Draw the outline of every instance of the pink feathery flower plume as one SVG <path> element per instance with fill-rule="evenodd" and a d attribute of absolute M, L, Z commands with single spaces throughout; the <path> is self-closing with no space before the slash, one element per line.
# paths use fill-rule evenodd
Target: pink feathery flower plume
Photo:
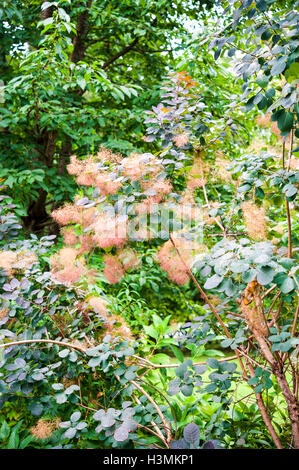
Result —
<path fill-rule="evenodd" d="M 130 248 L 125 249 L 120 251 L 115 255 L 105 255 L 104 258 L 105 264 L 104 275 L 108 281 L 112 284 L 114 284 L 120 281 L 124 275 L 127 270 L 135 269 L 140 265 L 141 261 L 135 252 L 135 251 Z"/>
<path fill-rule="evenodd" d="M 133 249 L 129 248 L 124 248 L 126 249 L 121 250 L 117 255 L 119 261 L 121 262 L 124 269 L 126 271 L 133 269 L 135 269 L 139 267 L 141 263 L 141 261 L 137 254 Z"/>
<path fill-rule="evenodd" d="M 84 259 L 77 259 L 78 251 L 74 248 L 68 247 L 64 247 L 60 251 L 50 258 L 51 270 L 52 277 L 57 281 L 68 286 L 72 285 L 79 281 L 82 276 L 88 276 L 93 275 L 92 271 L 86 268 Z"/>
<path fill-rule="evenodd" d="M 90 296 L 92 297 L 88 297 L 87 302 L 89 305 L 91 307 L 98 313 L 105 316 L 107 313 L 107 301 L 101 297 L 97 296 Z"/>
<path fill-rule="evenodd" d="M 88 173 L 81 173 L 76 179 L 76 181 L 78 185 L 89 186 L 95 186 L 95 180 L 96 182 L 95 176 L 94 174 Z"/>
<path fill-rule="evenodd" d="M 120 155 L 116 155 L 107 149 L 103 149 L 94 157 L 91 156 L 83 161 L 79 161 L 75 155 L 70 157 L 70 163 L 67 167 L 69 174 L 77 176 L 76 181 L 79 185 L 98 187 L 103 195 L 115 194 L 121 186 L 121 181 L 116 179 L 112 172 L 108 169 L 112 166 L 115 167 L 120 160 Z M 103 166 L 99 171 L 99 161 L 108 162 L 107 170 L 103 170 Z"/>
<path fill-rule="evenodd" d="M 67 204 L 63 207 L 55 210 L 51 213 L 52 218 L 60 225 L 62 226 L 66 225 L 70 223 L 80 223 L 82 218 L 82 208 L 81 210 L 77 207 L 71 204 Z"/>
<path fill-rule="evenodd" d="M 172 140 L 176 145 L 176 146 L 180 148 L 185 146 L 188 142 L 189 141 L 189 137 L 188 134 L 184 133 L 180 133 L 180 134 L 175 135 Z"/>
<path fill-rule="evenodd" d="M 63 229 L 63 237 L 65 245 L 76 245 L 78 242 L 78 237 L 75 231 L 72 227 L 67 227 Z"/>
<path fill-rule="evenodd" d="M 84 228 L 89 226 L 93 221 L 96 210 L 94 207 L 85 209 L 84 207 L 73 204 L 68 204 L 63 207 L 53 211 L 51 214 L 52 217 L 59 225 L 64 226 L 70 224 L 81 224 Z"/>
<path fill-rule="evenodd" d="M 154 180 L 152 178 L 150 179 L 140 181 L 142 189 L 146 192 L 150 190 L 151 191 L 153 191 L 157 194 L 155 195 L 164 196 L 168 194 L 172 191 L 172 187 L 171 183 L 167 180 L 166 179 Z"/>
<path fill-rule="evenodd" d="M 114 284 L 119 282 L 125 273 L 125 271 L 122 265 L 122 264 L 116 256 L 110 255 L 104 255 L 105 268 L 103 273 L 106 278 L 109 282 L 110 284 Z"/>
<path fill-rule="evenodd" d="M 84 163 L 83 161 L 79 161 L 75 155 L 72 155 L 70 158 L 70 164 L 67 165 L 67 170 L 70 175 L 78 175 L 82 172 L 84 171 Z"/>
<path fill-rule="evenodd" d="M 164 179 L 165 180 L 154 181 L 150 180 L 145 180 L 141 181 L 141 185 L 143 190 L 145 191 L 145 196 L 149 191 L 153 192 L 150 194 L 156 193 L 155 195 L 147 196 L 148 197 L 139 203 L 135 204 L 134 208 L 136 213 L 140 215 L 143 214 L 155 212 L 157 208 L 157 204 L 161 203 L 165 196 L 172 191 L 172 186 L 170 182 Z"/>
<path fill-rule="evenodd" d="M 123 159 L 122 164 L 122 171 L 125 176 L 129 177 L 132 181 L 136 181 L 149 174 L 151 174 L 153 177 L 160 173 L 163 169 L 161 164 L 158 159 L 154 156 L 150 154 L 132 154 L 128 157 Z"/>
<path fill-rule="evenodd" d="M 174 282 L 179 285 L 183 285 L 187 283 L 189 279 L 189 274 L 187 268 L 181 260 L 171 240 L 168 240 L 159 250 L 157 254 L 158 259 L 162 269 L 166 272 L 169 278 Z M 173 238 L 178 249 L 187 266 L 190 266 L 195 252 L 197 247 L 197 245 L 194 241 L 181 237 L 177 235 L 173 235 Z"/>
<path fill-rule="evenodd" d="M 117 247 L 123 246 L 127 241 L 127 221 L 124 217 L 101 213 L 98 217 L 96 221 L 93 225 L 94 234 L 93 238 L 93 242 L 100 248 L 110 248 L 114 246 Z"/>
<path fill-rule="evenodd" d="M 94 185 L 100 189 L 101 193 L 101 194 L 105 195 L 114 194 L 121 188 L 122 184 L 123 183 L 119 180 L 113 180 L 110 173 L 103 172 L 96 176 Z"/>
<path fill-rule="evenodd" d="M 134 338 L 130 330 L 123 317 L 116 315 L 111 314 L 108 310 L 108 302 L 101 297 L 95 296 L 91 296 L 86 299 L 89 306 L 97 313 L 101 315 L 105 322 L 104 326 L 108 333 L 113 337 L 121 336 L 121 338 L 125 338 L 131 340 Z"/>

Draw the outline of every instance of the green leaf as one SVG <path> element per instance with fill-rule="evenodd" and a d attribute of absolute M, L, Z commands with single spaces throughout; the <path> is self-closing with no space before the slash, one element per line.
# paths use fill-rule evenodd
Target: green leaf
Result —
<path fill-rule="evenodd" d="M 68 356 L 70 352 L 69 349 L 62 349 L 64 350 L 60 351 L 58 355 L 60 356 L 58 357 L 64 358 Z"/>
<path fill-rule="evenodd" d="M 0 440 L 4 441 L 5 440 L 8 438 L 10 431 L 10 429 L 6 421 L 3 421 L 0 431 Z"/>
<path fill-rule="evenodd" d="M 250 267 L 249 264 L 244 261 L 240 260 L 239 260 L 231 263 L 230 268 L 233 273 L 242 273 L 246 271 L 248 271 L 249 267 Z"/>
<path fill-rule="evenodd" d="M 36 403 L 31 406 L 30 405 L 30 410 L 32 414 L 32 415 L 36 416 L 40 416 L 42 413 L 44 408 L 42 404 Z"/>
<path fill-rule="evenodd" d="M 124 375 L 127 380 L 134 380 L 136 376 L 136 375 L 133 371 L 129 370 L 127 371 L 126 371 Z"/>
<path fill-rule="evenodd" d="M 34 438 L 34 437 L 30 435 L 28 436 L 20 442 L 19 449 L 23 449 L 27 447 L 29 443 L 30 444 Z"/>
<path fill-rule="evenodd" d="M 287 81 L 290 83 L 298 79 L 299 73 L 299 63 L 297 62 L 293 62 L 288 69 L 285 74 Z"/>
<path fill-rule="evenodd" d="M 264 385 L 262 384 L 257 385 L 254 389 L 255 393 L 261 393 L 263 391 L 264 387 Z"/>
<path fill-rule="evenodd" d="M 77 79 L 77 83 L 82 90 L 84 90 L 86 87 L 86 82 L 85 78 L 81 77 Z"/>
<path fill-rule="evenodd" d="M 71 439 L 74 437 L 75 437 L 77 431 L 76 428 L 72 428 L 72 427 L 68 429 L 67 430 L 63 435 L 64 438 Z"/>
<path fill-rule="evenodd" d="M 271 69 L 271 74 L 273 77 L 279 75 L 285 70 L 287 61 L 287 58 L 283 56 L 275 60 L 273 65 Z"/>
<path fill-rule="evenodd" d="M 13 430 L 10 435 L 7 446 L 7 449 L 17 449 L 19 444 L 19 437 L 16 430 Z"/>
<path fill-rule="evenodd" d="M 293 124 L 294 118 L 294 114 L 290 112 L 285 112 L 281 114 L 277 122 L 278 128 L 282 131 L 287 131 L 291 130 Z"/>
<path fill-rule="evenodd" d="M 56 394 L 55 397 L 56 401 L 58 404 L 62 404 L 66 402 L 67 400 L 67 396 L 66 394 L 62 392 L 63 393 Z"/>
<path fill-rule="evenodd" d="M 157 340 L 159 336 L 159 334 L 152 325 L 148 326 L 145 325 L 144 327 L 144 331 L 151 337 L 152 337 Z"/>
<path fill-rule="evenodd" d="M 280 343 L 280 347 L 279 349 L 283 352 L 288 352 L 293 346 L 291 340 L 289 340 L 284 343 Z"/>
<path fill-rule="evenodd" d="M 259 75 L 256 79 L 257 84 L 262 88 L 264 88 L 268 85 L 269 81 L 269 79 L 264 75 Z"/>
<path fill-rule="evenodd" d="M 88 365 L 90 367 L 97 367 L 101 362 L 101 357 L 100 357 L 96 356 L 98 357 L 93 357 L 93 358 L 89 360 Z"/>
<path fill-rule="evenodd" d="M 251 269 L 243 273 L 242 278 L 243 281 L 248 284 L 249 283 L 251 282 L 256 278 L 257 274 L 257 270 L 255 269 Z"/>
<path fill-rule="evenodd" d="M 213 289 L 215 288 L 222 282 L 223 278 L 222 276 L 219 276 L 216 274 L 211 277 L 207 279 L 204 285 L 204 288 L 209 289 Z"/>
<path fill-rule="evenodd" d="M 286 197 L 291 197 L 297 193 L 297 189 L 293 184 L 289 183 L 290 184 L 285 185 L 283 189 L 283 192 L 285 192 Z"/>
<path fill-rule="evenodd" d="M 280 286 L 280 290 L 285 294 L 286 294 L 290 292 L 295 289 L 296 285 L 294 280 L 291 277 L 287 277 L 282 283 Z"/>
<path fill-rule="evenodd" d="M 267 1 L 263 0 L 257 0 L 256 3 L 256 8 L 260 10 L 261 11 L 266 11 L 268 7 Z"/>
<path fill-rule="evenodd" d="M 257 377 L 253 377 L 249 379 L 248 382 L 249 385 L 253 385 L 253 386 L 258 384 L 259 380 Z"/>
<path fill-rule="evenodd" d="M 208 358 L 206 361 L 207 366 L 214 369 L 218 369 L 219 367 L 219 363 L 216 359 L 212 358 Z"/>
<path fill-rule="evenodd" d="M 186 384 L 181 387 L 181 391 L 183 394 L 183 395 L 187 397 L 192 395 L 193 391 L 193 387 L 190 383 L 190 385 L 186 385 Z"/>
<path fill-rule="evenodd" d="M 241 185 L 240 187 L 238 187 L 237 191 L 240 192 L 247 192 L 252 189 L 250 188 L 253 187 L 249 184 L 245 184 Z"/>
<path fill-rule="evenodd" d="M 183 353 L 176 347 L 172 345 L 170 347 L 172 351 L 178 360 L 182 363 L 183 363 L 185 359 Z"/>
<path fill-rule="evenodd" d="M 233 341 L 234 340 L 229 338 L 224 340 L 221 343 L 221 347 L 226 348 L 228 348 L 232 343 Z"/>
<path fill-rule="evenodd" d="M 294 264 L 294 260 L 290 258 L 282 258 L 281 260 L 280 258 L 280 263 L 284 268 L 288 270 L 291 269 L 291 268 Z"/>
<path fill-rule="evenodd" d="M 73 423 L 77 422 L 80 418 L 81 417 L 81 413 L 78 411 L 76 412 L 74 412 L 70 417 L 70 421 Z"/>
<path fill-rule="evenodd" d="M 182 364 L 176 368 L 175 372 L 177 376 L 178 377 L 183 378 L 186 371 L 187 371 L 187 367 L 184 363 Z"/>
<path fill-rule="evenodd" d="M 273 281 L 274 275 L 275 273 L 273 268 L 266 266 L 259 268 L 257 272 L 257 281 L 259 284 L 264 286 L 269 284 Z"/>

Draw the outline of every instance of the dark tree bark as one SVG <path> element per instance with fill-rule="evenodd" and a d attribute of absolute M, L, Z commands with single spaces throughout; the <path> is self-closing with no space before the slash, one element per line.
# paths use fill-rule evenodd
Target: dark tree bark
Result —
<path fill-rule="evenodd" d="M 65 171 L 66 166 L 69 162 L 69 158 L 71 154 L 72 150 L 72 141 L 71 137 L 67 135 L 65 138 L 65 140 L 62 144 L 60 152 L 60 157 L 58 165 L 58 173 L 59 175 L 63 175 Z"/>
<path fill-rule="evenodd" d="M 47 193 L 44 189 L 40 189 L 39 192 L 38 198 L 30 201 L 29 206 L 27 211 L 28 215 L 23 218 L 24 227 L 29 231 L 38 232 L 42 230 L 44 222 L 45 223 L 49 217 L 49 216 L 46 210 Z M 37 142 L 37 145 L 40 149 L 40 160 L 49 168 L 53 167 L 53 162 L 55 151 L 56 141 L 57 135 L 57 131 L 44 131 L 41 135 Z"/>
<path fill-rule="evenodd" d="M 46 209 L 47 193 L 44 189 L 40 189 L 38 199 L 30 201 L 28 209 L 28 215 L 22 219 L 26 229 L 30 231 L 37 232 L 42 231 L 44 224 L 50 219 Z M 83 59 L 86 50 L 85 41 L 88 29 L 88 19 L 89 11 L 93 0 L 88 0 L 85 10 L 79 15 L 77 23 L 76 34 L 73 43 L 73 51 L 69 58 L 73 62 L 77 62 Z M 37 146 L 41 161 L 49 168 L 52 168 L 56 146 L 57 135 L 57 131 L 48 131 L 44 130 L 37 140 Z M 72 151 L 72 141 L 71 137 L 66 135 L 62 143 L 59 157 L 58 170 L 59 175 L 64 174 Z M 55 8 L 51 6 L 41 11 L 41 21 L 51 17 Z"/>
<path fill-rule="evenodd" d="M 86 48 L 85 41 L 87 35 L 88 27 L 88 21 L 89 11 L 93 0 L 88 0 L 85 11 L 79 15 L 77 23 L 76 31 L 76 35 L 73 42 L 73 50 L 70 56 L 70 60 L 75 63 L 83 59 L 85 52 Z"/>
<path fill-rule="evenodd" d="M 41 15 L 41 20 L 44 21 L 46 19 L 51 17 L 53 13 L 54 9 L 54 6 L 50 6 L 50 7 L 43 9 L 42 8 Z M 47 2 L 45 1 L 43 1 L 43 4 Z"/>
<path fill-rule="evenodd" d="M 70 61 L 76 63 L 83 59 L 85 54 L 86 48 L 85 40 L 86 40 L 88 29 L 88 20 L 90 8 L 92 4 L 92 0 L 88 0 L 85 10 L 79 15 L 77 22 L 76 30 L 76 34 L 73 41 L 73 50 L 69 58 Z M 66 167 L 69 162 L 69 158 L 72 152 L 72 138 L 66 134 L 62 143 L 61 148 L 59 153 L 58 174 L 61 175 L 65 174 Z M 82 94 L 82 90 L 78 89 L 78 95 Z"/>

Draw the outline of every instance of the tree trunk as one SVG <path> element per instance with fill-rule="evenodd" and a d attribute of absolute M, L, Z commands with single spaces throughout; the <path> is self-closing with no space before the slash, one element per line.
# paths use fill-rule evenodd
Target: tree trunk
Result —
<path fill-rule="evenodd" d="M 283 372 L 279 370 L 275 370 L 273 367 L 273 372 L 281 389 L 283 395 L 287 404 L 289 416 L 290 417 L 292 432 L 294 448 L 299 450 L 299 403 L 295 396 L 292 393 L 289 387 L 289 385 Z"/>
<path fill-rule="evenodd" d="M 44 189 L 40 189 L 38 198 L 29 202 L 29 204 L 26 217 L 23 217 L 23 221 L 25 229 L 34 232 L 38 232 L 42 230 L 43 224 L 48 220 L 49 216 L 46 210 L 47 193 Z M 53 160 L 55 152 L 55 148 L 57 135 L 57 131 L 44 131 L 40 137 L 37 142 L 37 149 L 39 147 L 40 159 L 48 168 L 52 168 L 53 164 Z"/>
<path fill-rule="evenodd" d="M 70 61 L 75 63 L 83 59 L 85 52 L 86 47 L 84 43 L 87 34 L 88 26 L 88 19 L 89 11 L 93 0 L 88 0 L 86 7 L 83 13 L 80 14 L 77 23 L 76 31 L 76 35 L 73 42 L 73 50 L 70 56 Z"/>
<path fill-rule="evenodd" d="M 44 189 L 40 189 L 38 199 L 30 201 L 28 209 L 28 215 L 22 219 L 26 229 L 35 232 L 42 231 L 45 222 L 50 219 L 46 209 L 47 193 Z M 89 10 L 93 0 L 89 0 L 84 11 L 79 15 L 76 30 L 76 35 L 73 42 L 73 50 L 69 60 L 75 63 L 83 59 L 86 47 L 85 43 L 88 27 L 88 20 Z M 41 161 L 49 168 L 53 168 L 53 163 L 58 132 L 44 130 L 37 140 L 37 146 Z M 66 135 L 63 140 L 60 152 L 58 167 L 58 175 L 64 175 L 68 161 L 72 151 L 72 141 L 71 137 Z M 41 11 L 41 21 L 51 17 L 55 8 L 51 6 Z M 81 92 L 78 89 L 78 94 Z"/>

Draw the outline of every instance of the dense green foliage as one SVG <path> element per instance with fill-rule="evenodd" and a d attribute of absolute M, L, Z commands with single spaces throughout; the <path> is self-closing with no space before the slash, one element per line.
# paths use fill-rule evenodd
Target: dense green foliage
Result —
<path fill-rule="evenodd" d="M 181 1 L 133 1 L 109 2 L 96 0 L 62 1 L 50 2 L 5 2 L 0 10 L 1 68 L 4 84 L 1 114 L 0 278 L 0 448 L 128 448 L 209 449 L 226 448 L 299 448 L 298 357 L 298 181 L 298 73 L 299 53 L 298 10 L 287 2 L 268 0 L 223 1 L 216 7 L 211 2 Z"/>
<path fill-rule="evenodd" d="M 173 2 L 171 8 L 168 1 L 118 2 L 92 0 L 66 1 L 56 2 L 42 2 L 42 11 L 40 1 L 6 2 L 1 6 L 0 28 L 1 48 L 0 76 L 4 83 L 5 103 L 0 107 L 2 132 L 0 157 L 4 170 L 3 177 L 8 176 L 6 183 L 20 206 L 27 226 L 32 230 L 41 230 L 50 211 L 73 197 L 76 188 L 65 170 L 71 154 L 85 155 L 98 150 L 101 144 L 125 153 L 142 147 L 142 111 L 155 102 L 158 93 L 157 88 L 167 69 L 173 66 L 175 51 L 183 48 L 184 36 L 189 37 L 181 21 L 196 18 L 199 7 L 189 6 L 189 2 Z"/>

